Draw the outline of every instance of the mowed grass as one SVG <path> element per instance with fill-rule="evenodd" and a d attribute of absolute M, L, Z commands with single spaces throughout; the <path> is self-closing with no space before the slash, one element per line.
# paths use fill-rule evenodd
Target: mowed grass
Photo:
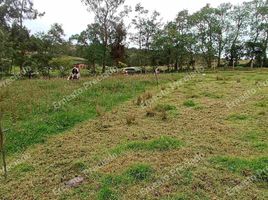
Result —
<path fill-rule="evenodd" d="M 143 92 L 150 87 L 156 84 L 154 77 L 150 75 L 146 76 L 133 76 L 127 77 L 118 75 L 99 82 L 85 90 L 83 83 L 90 81 L 94 81 L 94 78 L 86 78 L 80 81 L 68 81 L 63 79 L 41 80 L 20 80 L 5 88 L 1 88 L 0 99 L 0 106 L 4 113 L 3 125 L 6 130 L 6 148 L 9 155 L 23 151 L 28 147 L 32 145 L 45 142 L 46 138 L 52 135 L 61 133 L 73 127 L 77 124 L 86 120 L 97 117 L 96 107 L 102 108 L 104 111 L 108 111 L 121 103 L 131 99 Z M 166 76 L 161 79 L 162 83 L 167 82 L 179 76 Z M 78 94 L 78 89 L 83 89 L 82 93 Z M 59 108 L 55 110 L 54 104 Z M 60 104 L 56 102 L 61 102 Z"/>
<path fill-rule="evenodd" d="M 118 147 L 113 150 L 112 152 L 116 154 L 121 154 L 127 151 L 165 151 L 179 148 L 182 146 L 182 142 L 174 138 L 167 137 L 165 136 L 160 137 L 160 138 L 148 141 L 136 141 L 125 144 Z"/>
<path fill-rule="evenodd" d="M 128 199 L 132 200 L 145 199 L 177 200 L 218 199 L 236 199 L 240 200 L 263 199 L 268 199 L 267 180 L 268 159 L 267 154 L 268 135 L 267 114 L 268 87 L 262 87 L 239 104 L 229 110 L 227 103 L 234 101 L 241 96 L 248 90 L 256 87 L 256 82 L 265 82 L 268 78 L 268 70 L 247 72 L 232 71 L 213 73 L 207 72 L 188 81 L 179 87 L 170 90 L 169 85 L 164 83 L 172 82 L 184 75 L 161 75 L 160 87 L 155 86 L 153 77 L 122 77 L 121 81 L 114 77 L 114 82 L 127 83 L 125 87 L 146 81 L 144 88 L 130 97 L 131 101 L 110 111 L 116 104 L 109 108 L 104 105 L 95 104 L 95 116 L 99 115 L 94 122 L 90 120 L 62 134 L 56 136 L 42 144 L 28 149 L 25 153 L 30 153 L 31 158 L 18 165 L 11 168 L 7 181 L 0 183 L 0 188 L 4 190 L 0 195 L 3 199 L 15 199 L 18 195 L 25 199 L 95 199 L 99 200 L 110 199 Z M 86 179 L 77 188 L 64 188 L 65 183 L 77 176 L 81 176 Z M 160 98 L 147 108 L 143 107 L 142 100 L 155 99 L 163 88 L 170 92 L 165 96 Z M 232 197 L 226 193 L 234 188 L 240 188 Z M 114 87 L 109 85 L 99 90 L 116 91 Z M 105 126 L 97 122 L 98 118 Z M 98 101 L 100 97 L 93 99 Z M 164 120 L 162 113 L 166 115 Z"/>

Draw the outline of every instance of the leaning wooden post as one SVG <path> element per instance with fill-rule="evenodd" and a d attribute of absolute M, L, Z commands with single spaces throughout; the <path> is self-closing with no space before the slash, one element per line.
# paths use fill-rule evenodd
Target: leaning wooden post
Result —
<path fill-rule="evenodd" d="M 2 153 L 3 164 L 4 174 L 5 180 L 7 177 L 7 171 L 6 158 L 4 144 L 4 133 L 2 128 L 1 119 L 0 120 L 0 149 Z"/>

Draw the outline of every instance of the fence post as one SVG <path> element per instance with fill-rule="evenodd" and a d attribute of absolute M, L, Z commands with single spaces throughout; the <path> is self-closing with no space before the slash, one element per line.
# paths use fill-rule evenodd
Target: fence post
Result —
<path fill-rule="evenodd" d="M 1 120 L 0 123 L 0 149 L 2 153 L 3 164 L 4 174 L 5 180 L 7 177 L 7 171 L 6 158 L 4 144 L 4 133 L 2 127 Z"/>

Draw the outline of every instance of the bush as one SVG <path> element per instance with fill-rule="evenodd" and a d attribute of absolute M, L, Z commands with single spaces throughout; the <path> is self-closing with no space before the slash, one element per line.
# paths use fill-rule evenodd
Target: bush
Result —
<path fill-rule="evenodd" d="M 195 107 L 196 105 L 196 103 L 192 100 L 188 100 L 184 102 L 183 105 L 187 107 Z"/>
<path fill-rule="evenodd" d="M 53 67 L 58 69 L 60 72 L 60 76 L 62 77 L 66 77 L 64 76 L 68 75 L 68 72 L 72 67 L 75 63 L 74 62 L 73 58 L 69 57 L 59 57 L 57 58 L 53 58 L 49 63 L 49 65 L 53 66 Z"/>

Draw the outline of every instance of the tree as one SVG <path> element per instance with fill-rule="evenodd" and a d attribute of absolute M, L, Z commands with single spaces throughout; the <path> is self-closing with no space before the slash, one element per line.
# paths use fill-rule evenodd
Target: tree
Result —
<path fill-rule="evenodd" d="M 5 30 L 0 28 L 0 63 L 0 68 L 1 76 L 4 74 L 11 73 L 12 65 L 12 52 L 13 54 L 11 42 L 9 40 L 9 33 Z"/>
<path fill-rule="evenodd" d="M 217 49 L 217 67 L 220 67 L 221 65 L 221 61 L 223 53 L 228 41 L 228 37 L 230 33 L 231 24 L 230 13 L 233 6 L 229 3 L 223 3 L 225 4 L 221 4 L 215 11 L 217 22 L 216 27 L 215 25 L 216 38 L 215 43 L 216 41 Z"/>
<path fill-rule="evenodd" d="M 265 41 L 267 38 L 266 39 L 265 35 L 267 31 L 268 15 L 266 2 L 262 0 L 253 0 L 253 1 L 245 3 L 245 6 L 248 11 L 249 15 L 249 38 L 246 43 L 247 51 L 247 56 L 248 56 L 250 60 L 250 65 L 252 69 L 254 66 L 254 61 L 256 58 L 257 62 L 258 67 L 259 66 L 263 66 L 266 53 L 263 53 L 263 51 L 266 52 L 265 45 Z M 266 9 L 266 14 L 265 12 Z M 266 25 L 266 30 L 265 28 Z"/>
<path fill-rule="evenodd" d="M 101 42 L 104 48 L 103 49 L 103 60 L 102 64 L 103 70 L 102 68 L 103 73 L 105 72 L 107 59 L 107 54 L 109 43 L 109 37 L 111 33 L 113 24 L 116 20 L 118 16 L 124 13 L 125 13 L 125 11 L 119 12 L 119 10 L 120 6 L 124 4 L 125 0 L 82 0 L 83 3 L 87 6 L 89 11 L 93 12 L 95 16 L 95 23 L 99 25 L 100 27 L 99 31 L 100 33 Z M 125 6 L 125 10 L 129 10 L 126 8 Z"/>
<path fill-rule="evenodd" d="M 27 58 L 26 54 L 29 49 L 28 48 L 30 35 L 28 30 L 23 25 L 23 20 L 33 20 L 39 17 L 44 15 L 44 13 L 40 13 L 35 9 L 34 9 L 32 0 L 0 0 L 0 22 L 1 22 L 0 26 L 1 30 L 4 30 L 10 33 L 8 40 L 12 42 L 12 46 L 14 50 L 13 57 L 12 61 L 13 59 L 20 67 L 21 74 L 22 73 L 25 62 Z"/>
<path fill-rule="evenodd" d="M 229 66 L 233 66 L 233 69 L 243 55 L 243 45 L 244 36 L 246 35 L 247 25 L 248 16 L 249 14 L 245 6 L 245 2 L 241 5 L 237 6 L 236 5 L 230 13 L 230 17 L 232 21 L 230 29 L 231 30 L 229 36 L 228 35 L 228 40 L 226 48 L 226 57 L 229 62 Z"/>
<path fill-rule="evenodd" d="M 152 50 L 152 46 L 154 38 L 156 37 L 160 30 L 161 26 L 161 22 L 159 18 L 160 15 L 161 14 L 155 11 L 150 15 L 149 16 L 149 11 L 140 5 L 142 4 L 137 4 L 135 8 L 136 15 L 132 21 L 132 23 L 136 31 L 132 36 L 131 39 L 133 43 L 137 45 L 140 51 L 139 61 L 140 61 L 139 65 L 145 65 L 149 63 L 151 58 L 150 57 L 150 51 Z M 145 56 L 145 59 L 141 59 L 144 58 Z"/>
<path fill-rule="evenodd" d="M 75 35 L 70 38 L 71 42 L 75 42 L 79 57 L 82 57 L 87 59 L 89 65 L 91 65 L 92 70 L 91 70 L 94 75 L 96 72 L 96 64 L 102 64 L 103 54 L 104 48 L 105 48 L 102 44 L 101 40 L 100 25 L 96 23 L 92 24 L 88 25 L 87 29 L 79 34 Z"/>
<path fill-rule="evenodd" d="M 116 66 L 119 66 L 119 63 L 124 61 L 125 53 L 125 47 L 124 43 L 126 39 L 127 33 L 126 29 L 124 26 L 123 22 L 119 22 L 121 23 L 115 23 L 114 26 L 114 31 L 111 37 L 112 41 L 111 53 L 112 57 L 116 64 Z"/>
<path fill-rule="evenodd" d="M 20 72 L 22 75 L 24 69 L 28 54 L 27 54 L 29 51 L 30 37 L 29 30 L 24 27 L 21 27 L 17 24 L 13 24 L 10 31 L 10 39 L 12 42 L 12 46 L 14 50 L 13 56 L 14 64 L 18 65 L 20 68 Z"/>
<path fill-rule="evenodd" d="M 203 55 L 206 62 L 209 68 L 212 68 L 212 63 L 216 54 L 216 50 L 215 43 L 216 38 L 217 22 L 215 14 L 215 9 L 211 8 L 209 4 L 207 4 L 207 5 L 193 15 L 191 20 L 194 26 L 193 30 L 198 40 L 198 45 L 200 50 Z"/>

